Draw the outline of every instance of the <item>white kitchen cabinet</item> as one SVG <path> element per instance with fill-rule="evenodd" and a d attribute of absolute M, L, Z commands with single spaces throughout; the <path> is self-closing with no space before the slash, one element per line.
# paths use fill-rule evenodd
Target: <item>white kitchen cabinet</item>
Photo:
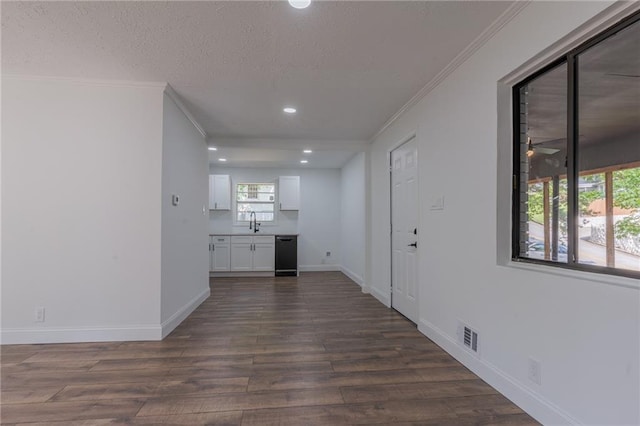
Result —
<path fill-rule="evenodd" d="M 231 236 L 231 271 L 253 271 L 253 237 L 247 236 Z"/>
<path fill-rule="evenodd" d="M 249 271 L 253 272 L 258 271 L 263 272 L 274 271 L 275 267 L 275 243 L 274 236 L 231 236 L 231 271 Z"/>
<path fill-rule="evenodd" d="M 300 176 L 279 176 L 279 206 L 280 210 L 300 210 Z"/>
<path fill-rule="evenodd" d="M 273 236 L 253 236 L 254 243 L 253 252 L 253 271 L 275 271 L 275 241 Z"/>
<path fill-rule="evenodd" d="M 210 271 L 214 272 L 229 271 L 231 266 L 231 255 L 230 236 L 226 235 L 214 235 L 210 237 Z"/>
<path fill-rule="evenodd" d="M 229 175 L 209 175 L 209 210 L 231 210 L 231 181 Z"/>

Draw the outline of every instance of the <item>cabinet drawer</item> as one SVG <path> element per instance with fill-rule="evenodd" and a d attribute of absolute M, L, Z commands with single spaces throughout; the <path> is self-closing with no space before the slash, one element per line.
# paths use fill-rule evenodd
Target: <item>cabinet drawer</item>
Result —
<path fill-rule="evenodd" d="M 230 236 L 226 235 L 214 235 L 213 237 L 212 235 L 213 241 L 213 243 L 216 244 L 229 243 L 230 239 Z"/>
<path fill-rule="evenodd" d="M 252 237 L 250 236 L 231 236 L 231 243 L 233 244 L 242 243 L 246 243 L 248 244 L 253 242 Z"/>
<path fill-rule="evenodd" d="M 254 236 L 253 238 L 253 242 L 255 243 L 262 244 L 273 244 L 274 242 L 274 236 Z"/>

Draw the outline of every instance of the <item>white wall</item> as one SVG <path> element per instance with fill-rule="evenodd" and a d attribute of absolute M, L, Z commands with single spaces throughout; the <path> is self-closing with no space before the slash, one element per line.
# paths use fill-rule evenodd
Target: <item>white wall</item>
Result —
<path fill-rule="evenodd" d="M 162 111 L 162 87 L 155 85 L 123 86 L 54 80 L 38 80 L 3 78 L 2 105 L 2 328 L 2 343 L 142 339 L 159 335 L 160 301 L 160 222 Z M 45 307 L 45 323 L 34 323 L 36 307 Z"/>
<path fill-rule="evenodd" d="M 532 2 L 471 57 L 376 139 L 372 145 L 370 169 L 371 177 L 369 237 L 372 245 L 367 275 L 371 292 L 384 303 L 389 303 L 389 201 L 388 152 L 397 143 L 413 132 L 417 132 L 421 165 L 420 180 L 420 314 L 419 329 L 539 420 L 549 424 L 639 424 L 640 297 L 637 280 L 537 267 L 517 267 L 508 262 L 508 238 L 510 201 L 510 155 L 501 155 L 498 163 L 496 141 L 509 151 L 511 142 L 508 117 L 506 132 L 497 133 L 498 119 L 497 87 L 500 80 L 605 9 L 609 2 Z M 458 319 L 479 330 L 481 354 L 476 358 L 465 352 L 457 342 Z M 536 385 L 527 379 L 527 359 L 532 356 L 542 364 L 542 385 Z M 432 198 L 445 195 L 445 210 L 429 211 Z M 501 111 L 509 112 L 508 105 L 501 105 Z"/>
<path fill-rule="evenodd" d="M 238 182 L 277 182 L 278 176 L 300 176 L 300 190 L 301 202 L 300 211 L 277 211 L 276 223 L 272 225 L 263 224 L 259 229 L 264 233 L 299 233 L 298 242 L 298 262 L 301 270 L 339 270 L 340 260 L 340 241 L 341 183 L 339 169 L 291 169 L 211 167 L 210 174 L 227 174 L 231 176 L 233 189 Z M 209 230 L 211 234 L 227 234 L 237 232 L 248 232 L 248 226 L 234 226 L 232 211 L 211 211 L 210 215 Z M 324 256 L 328 250 L 332 253 L 330 257 Z"/>
<path fill-rule="evenodd" d="M 208 252 L 208 158 L 206 141 L 172 99 L 165 93 L 163 102 L 162 185 L 162 236 L 161 319 L 163 326 L 163 336 L 171 331 L 209 295 Z M 179 195 L 179 202 L 177 206 L 172 205 L 172 195 Z"/>
<path fill-rule="evenodd" d="M 365 220 L 366 216 L 365 199 L 365 153 L 358 153 L 341 169 L 341 242 L 340 246 L 342 254 L 341 261 L 342 271 L 362 287 L 364 280 L 365 256 Z"/>

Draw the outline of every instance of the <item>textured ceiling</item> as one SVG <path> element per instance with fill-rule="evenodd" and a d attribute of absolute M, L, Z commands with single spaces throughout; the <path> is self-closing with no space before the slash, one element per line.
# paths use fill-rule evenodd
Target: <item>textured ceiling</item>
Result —
<path fill-rule="evenodd" d="M 308 9 L 296 10 L 283 1 L 247 2 L 2 2 L 2 73 L 141 81 L 164 81 L 170 83 L 212 139 L 293 140 L 308 145 L 314 141 L 343 141 L 347 155 L 361 146 L 347 142 L 368 140 L 395 113 L 502 13 L 512 3 L 507 1 L 381 2 L 343 2 L 315 1 Z M 297 115 L 287 116 L 281 112 L 284 104 L 298 107 Z"/>

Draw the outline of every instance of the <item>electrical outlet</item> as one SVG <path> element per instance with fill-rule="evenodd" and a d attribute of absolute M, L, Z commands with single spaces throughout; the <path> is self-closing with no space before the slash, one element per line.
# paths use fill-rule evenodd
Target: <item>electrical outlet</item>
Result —
<path fill-rule="evenodd" d="M 528 358 L 528 378 L 533 382 L 541 386 L 541 363 L 533 358 Z"/>
<path fill-rule="evenodd" d="M 330 257 L 331 256 L 331 252 L 329 251 L 326 252 L 326 257 Z"/>
<path fill-rule="evenodd" d="M 45 320 L 45 308 L 43 307 L 37 307 L 35 311 L 35 321 L 38 322 L 44 322 Z"/>

